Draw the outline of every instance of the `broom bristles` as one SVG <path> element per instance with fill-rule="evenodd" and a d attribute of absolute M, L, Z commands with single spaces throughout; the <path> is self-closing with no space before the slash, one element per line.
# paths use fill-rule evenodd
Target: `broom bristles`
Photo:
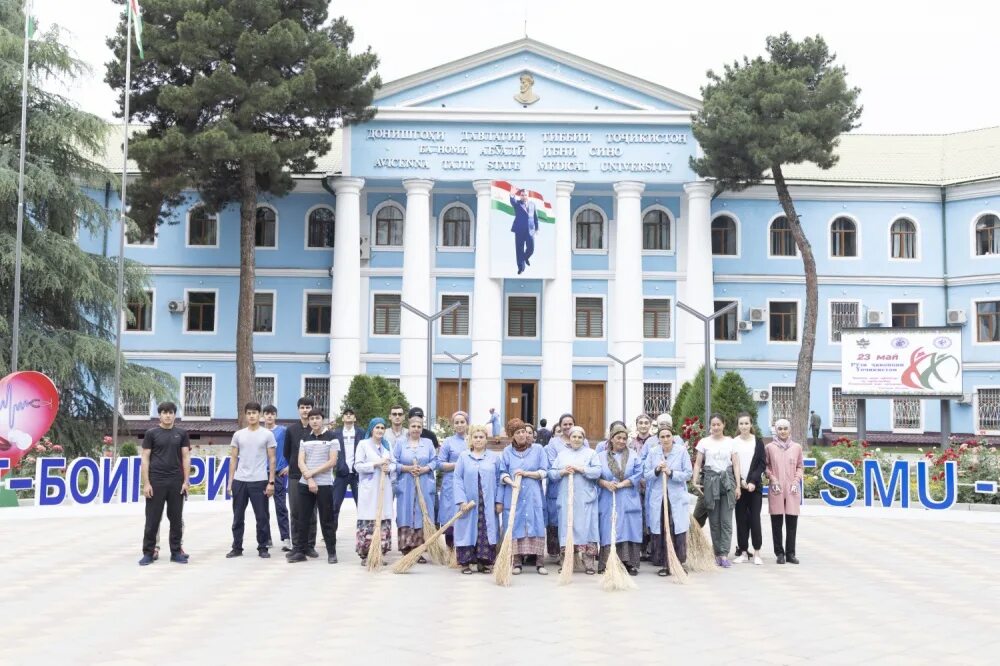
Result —
<path fill-rule="evenodd" d="M 512 535 L 521 483 L 517 482 L 513 487 L 510 512 L 508 518 L 508 524 L 500 547 L 495 560 L 494 569 L 495 582 L 500 586 L 509 587 L 511 583 L 513 566 L 512 543 L 513 539 Z"/>
<path fill-rule="evenodd" d="M 461 568 L 457 558 L 457 551 L 456 547 L 452 547 L 449 550 L 448 568 L 455 569 Z"/>
<path fill-rule="evenodd" d="M 420 557 L 429 547 L 431 543 L 439 539 L 445 532 L 449 528 L 462 516 L 469 511 L 463 508 L 458 511 L 451 519 L 432 534 L 430 538 L 422 544 L 416 547 L 396 563 L 393 568 L 393 572 L 397 574 L 403 574 L 415 565 Z M 457 555 L 455 550 L 451 550 L 452 554 L 457 566 Z"/>
<path fill-rule="evenodd" d="M 605 573 L 601 585 L 605 591 L 616 591 L 636 589 L 636 585 L 629 575 L 617 552 L 617 533 L 616 524 L 617 520 L 616 499 L 617 492 L 612 490 L 611 536 L 610 553 L 605 568 Z"/>
<path fill-rule="evenodd" d="M 688 582 L 688 577 L 686 572 L 676 553 L 673 542 L 673 534 L 670 527 L 669 514 L 670 516 L 670 508 L 666 474 L 665 471 L 662 475 L 663 505 L 663 516 L 661 528 L 661 533 L 666 543 L 666 550 L 667 568 L 674 582 L 680 584 L 684 584 Z"/>
<path fill-rule="evenodd" d="M 373 536 L 369 547 L 366 566 L 368 571 L 375 573 L 380 572 L 383 564 L 382 544 L 381 525 L 383 512 L 384 496 L 384 488 L 386 473 L 380 469 L 380 476 L 378 490 L 378 497 L 376 509 L 376 517 Z"/>
<path fill-rule="evenodd" d="M 448 554 L 445 547 L 441 542 L 439 538 L 427 537 L 435 531 L 434 523 L 430 519 L 425 499 L 420 484 L 418 477 L 414 477 L 415 491 L 418 497 L 423 519 L 422 529 L 427 547 L 426 551 L 433 562 L 443 565 L 447 563 L 448 559 Z"/>
<path fill-rule="evenodd" d="M 699 572 L 710 572 L 715 570 L 715 563 L 714 552 L 704 533 L 703 529 L 692 516 L 689 529 L 688 546 L 688 558 L 687 562 L 690 571 Z"/>
<path fill-rule="evenodd" d="M 558 580 L 558 584 L 563 585 L 571 583 L 575 564 L 573 525 L 574 479 L 574 475 L 571 471 L 564 479 L 563 482 L 568 482 L 567 497 L 567 502 L 566 537 L 561 569 Z"/>

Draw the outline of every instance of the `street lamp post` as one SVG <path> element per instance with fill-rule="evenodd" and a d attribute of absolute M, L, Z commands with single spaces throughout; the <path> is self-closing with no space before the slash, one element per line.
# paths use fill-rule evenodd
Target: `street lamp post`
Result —
<path fill-rule="evenodd" d="M 631 358 L 624 361 L 607 352 L 607 356 L 619 364 L 620 364 L 622 372 L 622 397 L 623 401 L 622 405 L 623 415 L 623 422 L 627 424 L 628 420 L 626 412 L 626 395 L 627 391 L 626 372 L 626 366 L 630 363 L 640 358 L 643 354 L 637 354 Z"/>
<path fill-rule="evenodd" d="M 733 302 L 712 314 L 707 316 L 679 301 L 676 305 L 704 323 L 704 352 L 705 356 L 704 367 L 704 391 L 705 413 L 703 428 L 707 428 L 709 423 L 711 392 L 710 378 L 709 374 L 711 359 L 711 326 L 713 321 L 736 307 L 738 302 Z"/>
<path fill-rule="evenodd" d="M 458 367 L 458 410 L 462 411 L 462 391 L 463 369 L 463 365 L 468 362 L 473 358 L 478 355 L 478 352 L 474 352 L 470 355 L 460 358 L 453 354 L 447 351 L 443 353 L 454 361 Z"/>
<path fill-rule="evenodd" d="M 401 307 L 418 316 L 425 320 L 427 324 L 427 367 L 426 380 L 427 412 L 430 413 L 431 407 L 432 384 L 433 344 L 433 324 L 436 320 L 458 308 L 460 303 L 456 302 L 432 315 L 428 315 L 404 301 L 400 301 Z"/>

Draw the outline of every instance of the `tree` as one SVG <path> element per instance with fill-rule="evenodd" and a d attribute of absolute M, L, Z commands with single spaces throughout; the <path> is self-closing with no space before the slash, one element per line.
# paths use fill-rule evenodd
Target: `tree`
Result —
<path fill-rule="evenodd" d="M 738 416 L 742 411 L 750 414 L 755 433 L 759 434 L 757 423 L 758 406 L 753 399 L 752 393 L 740 375 L 732 370 L 724 374 L 714 387 L 711 398 L 713 412 L 720 412 L 725 418 L 727 435 L 734 436 L 737 432 L 737 424 Z"/>
<path fill-rule="evenodd" d="M 674 401 L 671 412 L 671 418 L 674 425 L 673 432 L 677 434 L 681 425 L 683 424 L 683 415 L 682 411 L 683 403 L 691 388 L 691 381 L 685 381 L 682 385 Z"/>
<path fill-rule="evenodd" d="M 369 421 L 375 417 L 388 418 L 390 408 L 398 403 L 408 410 L 409 404 L 405 396 L 398 387 L 381 376 L 363 375 L 355 375 L 340 406 L 341 415 L 348 407 L 355 411 L 360 428 L 367 428 Z"/>
<path fill-rule="evenodd" d="M 349 51 L 354 31 L 342 17 L 328 23 L 328 0 L 143 0 L 145 61 L 133 60 L 131 118 L 150 126 L 135 136 L 130 148 L 142 172 L 130 203 L 133 216 L 147 229 L 162 221 L 183 201 L 183 191 L 195 189 L 211 213 L 234 201 L 240 206 L 240 265 L 236 357 L 238 406 L 252 399 L 254 383 L 253 318 L 256 213 L 259 193 L 282 196 L 293 189 L 292 175 L 315 172 L 317 158 L 330 150 L 332 133 L 344 124 L 367 120 L 373 115 L 370 105 L 381 80 L 374 73 L 378 58 L 369 50 L 354 56 Z M 108 43 L 116 57 L 106 65 L 106 82 L 124 94 L 125 21 Z"/>
<path fill-rule="evenodd" d="M 685 418 L 697 418 L 700 422 L 704 422 L 705 416 L 705 366 L 701 366 L 695 376 L 691 381 L 688 391 L 681 406 L 680 421 L 674 421 L 675 431 L 679 433 Z M 713 371 L 709 373 L 710 391 L 715 387 L 717 379 L 716 375 Z M 708 424 L 704 424 L 706 435 Z"/>
<path fill-rule="evenodd" d="M 62 87 L 86 69 L 63 42 L 61 32 L 54 27 L 36 35 L 30 47 L 27 151 L 25 186 L 26 206 L 22 252 L 19 370 L 36 370 L 48 375 L 59 389 L 60 409 L 50 435 L 71 456 L 94 454 L 114 415 L 112 396 L 115 365 L 115 313 L 117 260 L 83 252 L 75 235 L 102 234 L 109 229 L 109 214 L 97 200 L 88 195 L 87 188 L 102 188 L 111 178 L 90 157 L 104 152 L 107 126 L 101 119 L 79 110 L 64 97 L 41 88 L 44 78 Z M 11 372 L 12 313 L 13 303 L 24 18 L 19 1 L 0 3 L 0 312 L 0 377 Z M 122 384 L 123 394 L 168 398 L 176 385 L 168 375 L 131 363 L 123 363 Z M 146 278 L 141 266 L 129 261 L 126 266 L 126 292 L 133 301 L 143 297 Z"/>
<path fill-rule="evenodd" d="M 816 334 L 818 291 L 816 267 L 812 249 L 800 223 L 782 167 L 810 161 L 827 170 L 839 159 L 834 153 L 840 134 L 856 128 L 862 109 L 857 103 L 860 89 L 847 87 L 845 67 L 834 65 L 835 58 L 820 35 L 797 42 L 787 33 L 767 38 L 767 59 L 759 57 L 725 66 L 722 75 L 708 71 L 709 84 L 702 88 L 703 108 L 694 119 L 692 129 L 704 156 L 690 161 L 692 168 L 701 176 L 715 178 L 717 191 L 739 191 L 763 181 L 769 172 L 802 261 L 806 285 L 804 323 L 796 377 L 792 419 L 792 436 L 805 442 Z"/>

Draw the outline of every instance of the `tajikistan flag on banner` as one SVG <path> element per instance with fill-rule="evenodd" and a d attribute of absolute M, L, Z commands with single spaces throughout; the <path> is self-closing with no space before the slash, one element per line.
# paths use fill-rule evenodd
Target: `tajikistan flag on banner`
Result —
<path fill-rule="evenodd" d="M 516 191 L 521 189 L 506 181 L 491 181 L 491 207 L 513 216 L 514 211 L 510 203 L 510 197 L 515 196 Z M 555 218 L 552 204 L 544 199 L 543 195 L 536 191 L 525 189 L 529 202 L 534 203 L 539 223 L 555 223 Z"/>
<path fill-rule="evenodd" d="M 130 7 L 130 12 L 133 23 L 136 44 L 139 52 L 140 58 L 144 60 L 144 51 L 142 41 L 142 23 L 141 12 L 138 0 L 128 0 Z"/>

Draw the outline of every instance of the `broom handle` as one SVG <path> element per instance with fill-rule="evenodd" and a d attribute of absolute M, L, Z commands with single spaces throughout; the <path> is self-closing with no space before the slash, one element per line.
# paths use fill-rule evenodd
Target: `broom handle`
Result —
<path fill-rule="evenodd" d="M 616 525 L 617 520 L 616 501 L 617 490 L 612 491 L 612 502 L 611 525 L 611 549 L 616 547 L 617 534 Z"/>
<path fill-rule="evenodd" d="M 386 473 L 380 466 L 378 467 L 380 476 L 378 491 L 379 494 L 377 502 L 376 513 L 376 529 L 380 531 L 380 524 L 382 519 L 384 499 L 384 485 Z"/>
<path fill-rule="evenodd" d="M 413 549 L 410 554 L 414 552 L 422 553 L 429 547 L 432 542 L 440 537 L 448 528 L 452 527 L 457 520 L 467 513 L 473 507 L 465 508 L 464 504 L 455 515 L 432 534 L 425 542 Z"/>
<path fill-rule="evenodd" d="M 429 517 L 426 502 L 424 498 L 419 477 L 420 476 L 414 476 L 415 491 L 418 497 L 420 507 L 423 519 L 428 522 L 432 522 Z"/>
<path fill-rule="evenodd" d="M 513 485 L 512 497 L 511 502 L 511 507 L 508 518 L 508 525 L 503 540 L 505 541 L 512 537 L 512 532 L 515 519 L 517 502 L 519 498 L 519 494 L 523 480 Z"/>

